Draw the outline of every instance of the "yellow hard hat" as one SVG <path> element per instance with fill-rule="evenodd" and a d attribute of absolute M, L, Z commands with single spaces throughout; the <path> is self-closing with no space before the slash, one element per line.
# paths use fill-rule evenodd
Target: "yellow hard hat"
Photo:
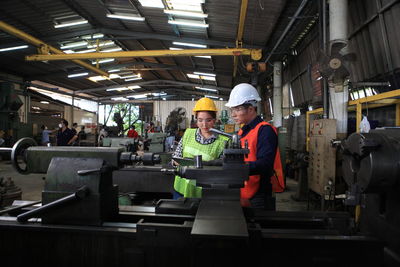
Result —
<path fill-rule="evenodd" d="M 193 107 L 193 112 L 202 111 L 212 111 L 216 112 L 218 111 L 215 105 L 214 101 L 209 98 L 205 97 L 204 97 L 200 99 L 196 102 L 194 109 Z"/>

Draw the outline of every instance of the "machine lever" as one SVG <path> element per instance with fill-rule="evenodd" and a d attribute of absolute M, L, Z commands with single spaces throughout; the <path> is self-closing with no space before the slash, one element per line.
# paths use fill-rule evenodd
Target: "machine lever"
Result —
<path fill-rule="evenodd" d="M 99 172 L 102 170 L 100 169 L 92 169 L 90 170 L 78 170 L 77 173 L 79 175 L 83 175 L 81 176 L 88 175 L 94 173 Z"/>
<path fill-rule="evenodd" d="M 85 185 L 80 188 L 74 193 L 49 203 L 38 208 L 24 213 L 17 216 L 17 221 L 21 223 L 23 223 L 34 217 L 38 217 L 43 214 L 52 210 L 74 202 L 80 200 L 84 198 L 89 194 L 89 190 L 87 186 Z"/>

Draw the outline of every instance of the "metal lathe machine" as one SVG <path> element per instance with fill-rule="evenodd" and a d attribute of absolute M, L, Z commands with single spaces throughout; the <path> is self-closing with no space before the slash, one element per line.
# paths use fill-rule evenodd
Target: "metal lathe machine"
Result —
<path fill-rule="evenodd" d="M 36 147 L 30 139 L 22 139 L 14 146 L 11 153 L 16 169 L 22 173 L 46 173 L 45 184 L 42 194 L 41 206 L 25 205 L 11 207 L 0 216 L 0 240 L 1 262 L 3 266 L 44 265 L 71 266 L 250 266 L 258 264 L 272 266 L 291 266 L 301 264 L 309 266 L 384 266 L 387 244 L 379 235 L 358 231 L 350 214 L 346 212 L 324 212 L 320 211 L 298 212 L 268 211 L 242 207 L 240 201 L 240 189 L 248 178 L 249 170 L 244 160 L 249 150 L 241 147 L 237 136 L 233 136 L 232 141 L 227 144 L 221 163 L 208 166 L 198 155 L 191 166 L 175 168 L 159 165 L 160 157 L 156 154 L 145 154 L 141 156 L 113 147 Z M 159 199 L 156 203 L 141 205 L 118 205 L 118 195 L 121 191 L 170 192 L 173 188 L 173 179 L 176 174 L 189 179 L 195 179 L 197 184 L 203 187 L 203 197 L 199 199 Z M 360 151 L 349 145 L 347 149 L 348 161 L 362 164 L 367 154 L 374 158 L 375 153 L 383 153 L 381 147 L 367 138 L 366 146 Z M 375 184 L 375 176 L 371 167 L 371 182 L 357 188 L 357 184 L 366 184 L 361 178 L 348 182 L 355 187 L 346 202 L 353 199 L 356 206 L 357 199 L 368 193 L 365 189 Z M 390 252 L 396 256 L 398 247 L 398 239 L 390 247 Z M 355 176 L 359 171 L 351 166 L 351 175 Z M 390 206 L 385 209 L 389 216 Z M 350 136 L 350 145 L 355 137 Z M 26 166 L 21 166 L 21 157 Z"/>

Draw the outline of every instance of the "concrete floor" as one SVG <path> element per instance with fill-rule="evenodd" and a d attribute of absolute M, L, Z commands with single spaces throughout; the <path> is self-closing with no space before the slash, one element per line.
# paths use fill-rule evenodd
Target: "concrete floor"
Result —
<path fill-rule="evenodd" d="M 36 174 L 22 175 L 15 171 L 9 161 L 0 161 L 0 177 L 11 177 L 15 184 L 22 189 L 22 200 L 33 200 L 31 201 L 41 200 L 41 193 L 44 186 L 44 174 Z M 284 192 L 276 194 L 276 209 L 280 211 L 303 211 L 307 210 L 307 202 L 294 201 L 291 197 L 296 192 L 297 188 L 297 182 L 292 179 L 287 179 L 286 183 L 286 189 Z"/>

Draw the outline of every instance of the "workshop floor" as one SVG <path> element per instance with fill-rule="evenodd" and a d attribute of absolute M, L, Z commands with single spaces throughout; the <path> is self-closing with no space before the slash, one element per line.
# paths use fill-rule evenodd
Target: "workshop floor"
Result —
<path fill-rule="evenodd" d="M 9 161 L 0 161 L 0 177 L 11 177 L 14 182 L 16 186 L 20 187 L 22 191 L 22 200 L 41 200 L 41 194 L 44 184 L 44 174 L 35 174 L 23 175 L 16 172 Z M 286 189 L 284 192 L 276 194 L 276 209 L 280 211 L 303 211 L 307 210 L 307 201 L 294 201 L 291 196 L 294 195 L 297 189 L 297 182 L 292 179 L 287 179 L 286 184 Z"/>

